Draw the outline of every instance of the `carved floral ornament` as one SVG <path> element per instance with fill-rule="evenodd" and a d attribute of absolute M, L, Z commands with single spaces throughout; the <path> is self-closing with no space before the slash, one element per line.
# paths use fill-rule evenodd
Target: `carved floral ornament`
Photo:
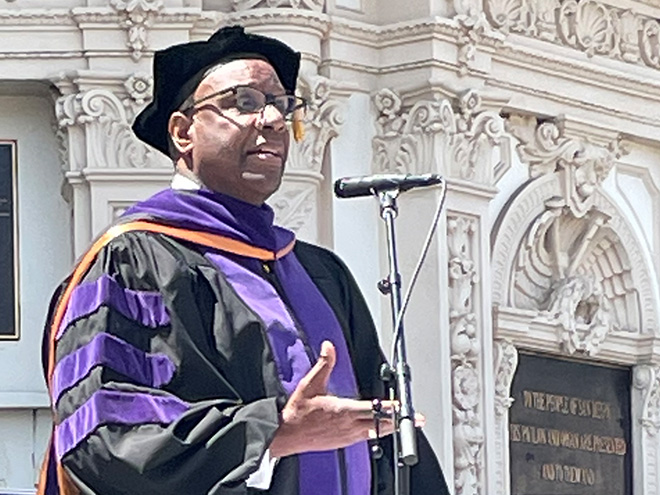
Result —
<path fill-rule="evenodd" d="M 637 13 L 629 9 L 618 8 L 595 0 L 483 0 L 472 3 L 472 18 L 479 18 L 482 12 L 479 7 L 483 6 L 483 13 L 490 25 L 505 33 L 512 32 L 571 47 L 583 51 L 590 56 L 598 54 L 632 63 L 644 64 L 655 69 L 660 68 L 660 22 L 656 19 Z M 464 18 L 467 14 L 457 9 L 460 18 Z"/>
<path fill-rule="evenodd" d="M 539 311 L 537 320 L 557 325 L 559 340 L 569 355 L 579 351 L 594 355 L 601 345 L 611 331 L 640 331 L 642 319 L 639 292 L 633 280 L 633 267 L 626 247 L 619 236 L 609 225 L 611 218 L 598 205 L 601 184 L 622 152 L 616 142 L 608 147 L 595 145 L 586 140 L 566 137 L 554 122 L 538 123 L 534 117 L 510 116 L 506 127 L 519 141 L 517 148 L 520 158 L 529 165 L 530 175 L 545 184 L 545 196 L 534 207 L 538 212 L 529 224 L 515 252 L 509 288 L 509 303 L 517 308 Z"/>
<path fill-rule="evenodd" d="M 437 93 L 429 100 L 423 100 L 404 106 L 403 98 L 395 91 L 384 87 L 372 97 L 378 116 L 376 124 L 377 131 L 372 143 L 373 150 L 374 170 L 379 172 L 418 173 L 440 172 L 446 175 L 489 185 L 493 182 L 496 165 L 492 164 L 493 150 L 498 147 L 504 130 L 502 118 L 494 112 L 482 110 L 480 94 L 472 90 L 463 93 L 455 101 L 455 110 L 450 102 Z"/>
<path fill-rule="evenodd" d="M 233 0 L 232 3 L 234 11 L 243 11 L 258 8 L 288 8 L 310 10 L 318 12 L 324 11 L 325 5 L 325 0 Z"/>
<path fill-rule="evenodd" d="M 478 281 L 477 271 L 473 257 L 473 247 L 475 242 L 477 223 L 474 218 L 462 216 L 448 215 L 447 219 L 448 273 L 449 319 L 451 339 L 452 379 L 454 440 L 455 488 L 458 495 L 476 495 L 482 493 L 483 479 L 483 452 L 484 436 L 481 418 L 481 387 L 478 370 L 481 351 L 477 330 L 473 296 L 475 285 Z"/>
<path fill-rule="evenodd" d="M 110 0 L 110 4 L 120 15 L 122 19 L 120 23 L 121 27 L 126 30 L 127 38 L 126 46 L 130 48 L 133 60 L 138 61 L 148 47 L 148 30 L 153 24 L 155 18 L 163 8 L 163 0 Z"/>

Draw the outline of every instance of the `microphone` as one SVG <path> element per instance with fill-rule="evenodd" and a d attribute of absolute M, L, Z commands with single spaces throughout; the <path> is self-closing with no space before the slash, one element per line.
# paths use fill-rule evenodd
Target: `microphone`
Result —
<path fill-rule="evenodd" d="M 407 174 L 378 174 L 369 176 L 347 177 L 336 180 L 334 186 L 335 195 L 340 198 L 347 198 L 374 195 L 382 191 L 393 190 L 406 191 L 413 188 L 430 186 L 438 184 L 442 182 L 441 175 L 428 173 L 419 175 Z"/>

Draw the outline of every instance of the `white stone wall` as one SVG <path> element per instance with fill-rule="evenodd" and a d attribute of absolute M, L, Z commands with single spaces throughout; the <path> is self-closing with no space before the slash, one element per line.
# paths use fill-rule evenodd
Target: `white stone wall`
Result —
<path fill-rule="evenodd" d="M 329 192 L 337 177 L 384 172 L 440 173 L 446 177 L 448 193 L 438 235 L 413 298 L 406 325 L 416 407 L 428 416 L 427 431 L 456 495 L 508 495 L 508 423 L 509 391 L 519 349 L 628 365 L 634 368 L 633 415 L 636 495 L 660 492 L 657 432 L 660 425 L 658 320 L 660 255 L 660 22 L 660 4 L 653 0 L 412 0 L 404 3 L 391 0 L 0 0 L 0 130 L 0 139 L 18 139 L 20 211 L 22 340 L 0 344 L 0 419 L 0 447 L 0 490 L 30 490 L 43 448 L 48 423 L 37 353 L 48 294 L 89 240 L 130 203 L 165 185 L 172 170 L 168 162 L 133 138 L 128 126 L 151 92 L 150 66 L 153 50 L 181 41 L 204 39 L 219 26 L 240 23 L 257 32 L 282 38 L 304 53 L 300 89 L 311 102 L 306 141 L 294 147 L 282 190 L 271 200 L 280 221 L 307 239 L 333 247 L 353 270 L 380 325 L 384 349 L 390 349 L 389 302 L 375 291 L 375 282 L 385 275 L 384 235 L 373 199 L 337 200 Z M 408 192 L 401 197 L 398 239 L 404 283 L 408 281 L 439 197 L 438 189 Z M 593 318 L 586 322 L 575 316 L 576 304 L 589 302 Z M 51 248 L 43 254 L 44 237 Z"/>

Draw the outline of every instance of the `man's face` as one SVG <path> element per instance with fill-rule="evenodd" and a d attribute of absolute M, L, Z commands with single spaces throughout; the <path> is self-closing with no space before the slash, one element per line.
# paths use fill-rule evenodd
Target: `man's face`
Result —
<path fill-rule="evenodd" d="M 278 189 L 281 183 L 285 162 L 288 155 L 289 133 L 284 117 L 273 105 L 267 105 L 263 110 L 252 113 L 241 113 L 235 107 L 235 96 L 231 94 L 220 98 L 212 98 L 196 105 L 189 131 L 192 170 L 206 187 L 259 206 Z M 194 94 L 194 99 L 198 100 L 214 93 L 239 85 L 251 86 L 267 94 L 279 95 L 285 92 L 273 68 L 268 62 L 257 59 L 234 60 L 215 70 L 201 82 Z"/>

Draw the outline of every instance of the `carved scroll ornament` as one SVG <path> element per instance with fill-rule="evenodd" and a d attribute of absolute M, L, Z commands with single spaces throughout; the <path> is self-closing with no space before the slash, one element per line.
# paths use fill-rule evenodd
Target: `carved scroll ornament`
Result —
<path fill-rule="evenodd" d="M 477 92 L 470 90 L 457 97 L 455 111 L 449 101 L 436 94 L 432 100 L 417 101 L 410 107 L 405 107 L 399 93 L 386 88 L 375 93 L 373 100 L 378 114 L 376 135 L 373 140 L 374 169 L 379 172 L 418 173 L 440 172 L 446 175 L 483 184 L 492 184 L 496 165 L 492 163 L 493 149 L 499 146 L 504 130 L 502 118 L 494 112 L 482 110 L 480 97 Z"/>

